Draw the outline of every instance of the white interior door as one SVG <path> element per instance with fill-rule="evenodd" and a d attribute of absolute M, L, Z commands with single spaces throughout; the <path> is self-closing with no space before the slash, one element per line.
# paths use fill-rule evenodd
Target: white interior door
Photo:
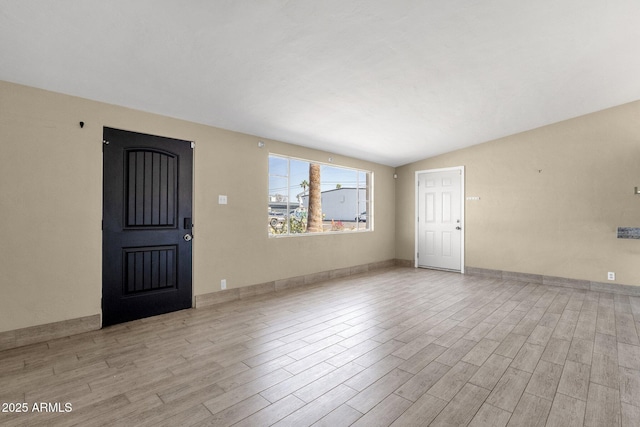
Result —
<path fill-rule="evenodd" d="M 417 267 L 423 267 L 450 270 L 463 272 L 463 204 L 462 200 L 463 190 L 463 168 L 454 168 L 444 170 L 417 172 L 417 235 Z"/>

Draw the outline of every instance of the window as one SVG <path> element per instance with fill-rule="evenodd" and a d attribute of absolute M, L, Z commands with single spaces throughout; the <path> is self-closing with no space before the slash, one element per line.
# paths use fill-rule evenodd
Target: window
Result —
<path fill-rule="evenodd" d="M 336 232 L 355 232 L 372 230 L 372 205 L 371 201 L 373 172 L 326 164 L 276 155 L 269 155 L 268 234 L 274 236 Z M 319 185 L 315 185 L 317 174 L 310 174 L 310 170 L 319 171 Z"/>

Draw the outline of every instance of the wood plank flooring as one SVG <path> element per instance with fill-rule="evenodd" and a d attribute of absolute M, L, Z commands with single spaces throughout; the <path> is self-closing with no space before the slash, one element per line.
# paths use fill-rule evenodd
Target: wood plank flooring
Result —
<path fill-rule="evenodd" d="M 418 269 L 392 268 L 211 307 L 173 313 L 35 345 L 0 352 L 0 410 L 0 425 L 7 426 L 313 426 L 640 426 L 640 298 Z M 15 403 L 26 403 L 26 413 L 15 413 Z"/>

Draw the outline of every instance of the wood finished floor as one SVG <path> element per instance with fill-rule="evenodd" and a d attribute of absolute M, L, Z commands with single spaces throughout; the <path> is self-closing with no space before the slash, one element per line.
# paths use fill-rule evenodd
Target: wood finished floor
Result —
<path fill-rule="evenodd" d="M 394 268 L 204 309 L 186 310 L 27 347 L 0 352 L 0 403 L 27 402 L 31 411 L 33 403 L 72 403 L 71 413 L 0 413 L 0 425 L 245 426 L 481 426 L 640 426 L 640 298 L 415 269 Z"/>

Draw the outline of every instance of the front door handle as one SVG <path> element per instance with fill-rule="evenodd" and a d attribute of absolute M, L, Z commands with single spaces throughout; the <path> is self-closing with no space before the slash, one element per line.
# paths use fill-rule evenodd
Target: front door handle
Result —
<path fill-rule="evenodd" d="M 189 241 L 191 241 L 193 237 L 191 234 L 188 233 L 183 236 L 183 239 L 188 242 Z"/>
<path fill-rule="evenodd" d="M 456 230 L 461 230 L 461 228 L 462 227 L 458 226 L 457 225 Z"/>

